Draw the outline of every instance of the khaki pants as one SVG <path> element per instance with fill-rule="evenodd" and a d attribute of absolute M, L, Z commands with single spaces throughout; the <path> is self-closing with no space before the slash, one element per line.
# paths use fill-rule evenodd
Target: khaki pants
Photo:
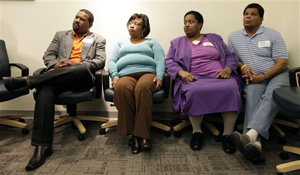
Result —
<path fill-rule="evenodd" d="M 132 135 L 148 139 L 150 138 L 151 125 L 152 119 L 152 112 L 153 102 L 152 95 L 155 90 L 156 83 L 152 82 L 156 75 L 152 73 L 135 73 L 120 78 L 115 85 L 114 102 L 118 110 L 118 133 L 126 135 Z"/>

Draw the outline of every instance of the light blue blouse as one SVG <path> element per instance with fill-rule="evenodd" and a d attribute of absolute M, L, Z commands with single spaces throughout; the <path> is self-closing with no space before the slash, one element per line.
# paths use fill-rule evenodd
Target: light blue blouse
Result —
<path fill-rule="evenodd" d="M 132 44 L 129 39 L 124 39 L 116 44 L 113 48 L 109 60 L 108 65 L 108 69 L 110 73 L 111 78 L 117 76 L 121 77 L 125 75 L 141 72 L 150 72 L 155 74 L 161 81 L 165 70 L 165 57 L 163 49 L 159 43 L 154 39 L 147 39 L 141 43 L 136 44 Z"/>

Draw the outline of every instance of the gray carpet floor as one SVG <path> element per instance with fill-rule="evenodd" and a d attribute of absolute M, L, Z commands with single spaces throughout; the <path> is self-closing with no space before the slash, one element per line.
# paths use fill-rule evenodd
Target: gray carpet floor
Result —
<path fill-rule="evenodd" d="M 71 175 L 84 174 L 117 175 L 188 175 L 196 174 L 207 175 L 265 175 L 276 174 L 275 165 L 300 158 L 298 156 L 290 154 L 290 160 L 281 160 L 279 154 L 282 150 L 282 146 L 278 142 L 278 137 L 274 134 L 271 135 L 269 140 L 263 140 L 263 149 L 266 159 L 266 163 L 261 165 L 254 165 L 244 159 L 241 153 L 237 151 L 236 153 L 231 155 L 224 153 L 221 147 L 221 143 L 215 142 L 214 137 L 209 131 L 203 128 L 204 137 L 204 142 L 202 150 L 198 151 L 192 151 L 189 147 L 189 143 L 191 136 L 191 128 L 187 128 L 182 131 L 182 137 L 176 139 L 173 134 L 169 137 L 165 137 L 163 132 L 157 129 L 152 129 L 152 138 L 153 148 L 151 152 L 142 152 L 137 155 L 133 155 L 129 146 L 127 146 L 128 137 L 118 135 L 115 128 L 110 129 L 106 135 L 99 135 L 99 128 L 100 124 L 95 122 L 87 122 L 83 124 L 87 127 L 86 139 L 83 141 L 77 141 L 78 132 L 69 125 L 65 125 L 55 129 L 53 152 L 52 156 L 47 159 L 46 163 L 35 171 L 26 172 L 25 167 L 33 152 L 33 148 L 30 144 L 31 134 L 26 135 L 22 135 L 21 130 L 4 126 L 0 126 L 0 175 L 12 174 L 16 175 L 31 174 L 56 174 Z M 287 129 L 288 141 L 288 145 L 300 146 L 300 136 Z M 25 120 L 29 125 L 29 129 L 32 129 L 32 120 Z M 299 175 L 300 171 L 296 171 L 291 173 L 285 173 L 292 175 Z"/>

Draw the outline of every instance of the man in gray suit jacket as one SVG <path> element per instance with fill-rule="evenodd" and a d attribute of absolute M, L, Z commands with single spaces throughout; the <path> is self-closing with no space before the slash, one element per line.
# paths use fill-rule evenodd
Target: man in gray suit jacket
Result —
<path fill-rule="evenodd" d="M 94 72 L 100 69 L 104 68 L 106 56 L 105 53 L 105 46 L 106 42 L 104 38 L 97 34 L 89 31 L 93 24 L 94 18 L 92 13 L 85 9 L 81 9 L 77 13 L 73 22 L 73 30 L 57 32 L 54 37 L 43 58 L 44 62 L 47 67 L 46 72 L 41 74 L 27 77 L 11 78 L 6 77 L 2 79 L 7 89 L 11 91 L 22 87 L 27 86 L 31 89 L 36 88 L 36 93 L 35 98 L 36 102 L 35 106 L 33 128 L 32 139 L 31 143 L 35 148 L 33 156 L 29 161 L 26 170 L 30 170 L 35 169 L 45 163 L 46 158 L 52 154 L 53 137 L 54 129 L 54 116 L 55 108 L 54 108 L 56 96 L 60 93 L 69 90 L 81 90 L 89 88 L 94 85 Z"/>

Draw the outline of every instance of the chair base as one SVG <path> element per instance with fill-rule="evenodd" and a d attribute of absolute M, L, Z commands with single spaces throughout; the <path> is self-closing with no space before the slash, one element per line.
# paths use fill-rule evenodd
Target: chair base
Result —
<path fill-rule="evenodd" d="M 28 134 L 29 132 L 29 130 L 27 128 L 27 124 L 26 124 L 24 119 L 22 119 L 23 115 L 19 114 L 7 114 L 9 115 L 4 115 L 0 116 L 0 125 L 11 126 L 11 127 L 20 128 L 22 129 L 22 133 L 24 134 Z M 16 121 L 17 118 L 20 121 Z"/>
<path fill-rule="evenodd" d="M 108 128 L 110 128 L 118 125 L 118 120 L 113 120 L 109 121 L 105 123 L 101 124 L 101 126 L 100 133 L 105 134 L 104 130 Z M 151 126 L 155 127 L 164 131 L 169 132 L 171 131 L 171 127 L 167 126 L 167 125 L 160 123 L 156 121 L 152 121 L 151 124 Z"/>
<path fill-rule="evenodd" d="M 208 128 L 210 131 L 214 136 L 218 136 L 220 134 L 219 130 L 210 122 L 216 122 L 221 123 L 223 122 L 221 118 L 212 116 L 208 116 L 210 117 L 204 118 L 202 122 L 206 128 Z M 190 125 L 191 124 L 189 120 L 190 119 L 185 119 L 187 120 L 183 120 L 178 124 L 173 127 L 174 132 L 176 133 L 183 129 L 184 128 Z M 180 134 L 177 135 L 180 136 Z M 188 118 L 187 116 L 186 118 Z"/>
<path fill-rule="evenodd" d="M 22 129 L 27 127 L 27 124 L 23 122 L 19 121 L 15 121 L 15 119 L 24 120 L 20 118 L 24 117 L 20 114 L 8 114 L 10 115 L 6 115 L 0 116 L 0 125 L 3 125 L 10 126 L 18 128 L 22 128 Z"/>
<path fill-rule="evenodd" d="M 280 125 L 287 126 L 292 128 L 299 129 L 300 127 L 300 125 L 299 124 L 284 120 L 280 119 L 274 119 L 272 126 L 275 130 L 279 137 L 285 137 L 285 133 L 283 132 L 281 128 L 278 127 L 278 125 Z"/>
<path fill-rule="evenodd" d="M 106 122 L 109 120 L 105 117 L 93 116 L 61 116 L 55 115 L 55 119 L 56 121 L 54 123 L 54 127 L 57 127 L 70 122 L 73 122 L 77 128 L 81 135 L 86 133 L 86 130 L 81 121 L 81 120 L 86 121 L 95 121 L 102 122 Z"/>
<path fill-rule="evenodd" d="M 276 166 L 276 169 L 278 173 L 284 173 L 297 170 L 300 170 L 300 160 L 296 160 L 298 161 L 294 161 L 286 163 L 281 164 Z M 300 148 L 291 146 L 283 146 L 283 150 L 287 152 L 293 153 L 299 155 L 300 155 Z"/>

